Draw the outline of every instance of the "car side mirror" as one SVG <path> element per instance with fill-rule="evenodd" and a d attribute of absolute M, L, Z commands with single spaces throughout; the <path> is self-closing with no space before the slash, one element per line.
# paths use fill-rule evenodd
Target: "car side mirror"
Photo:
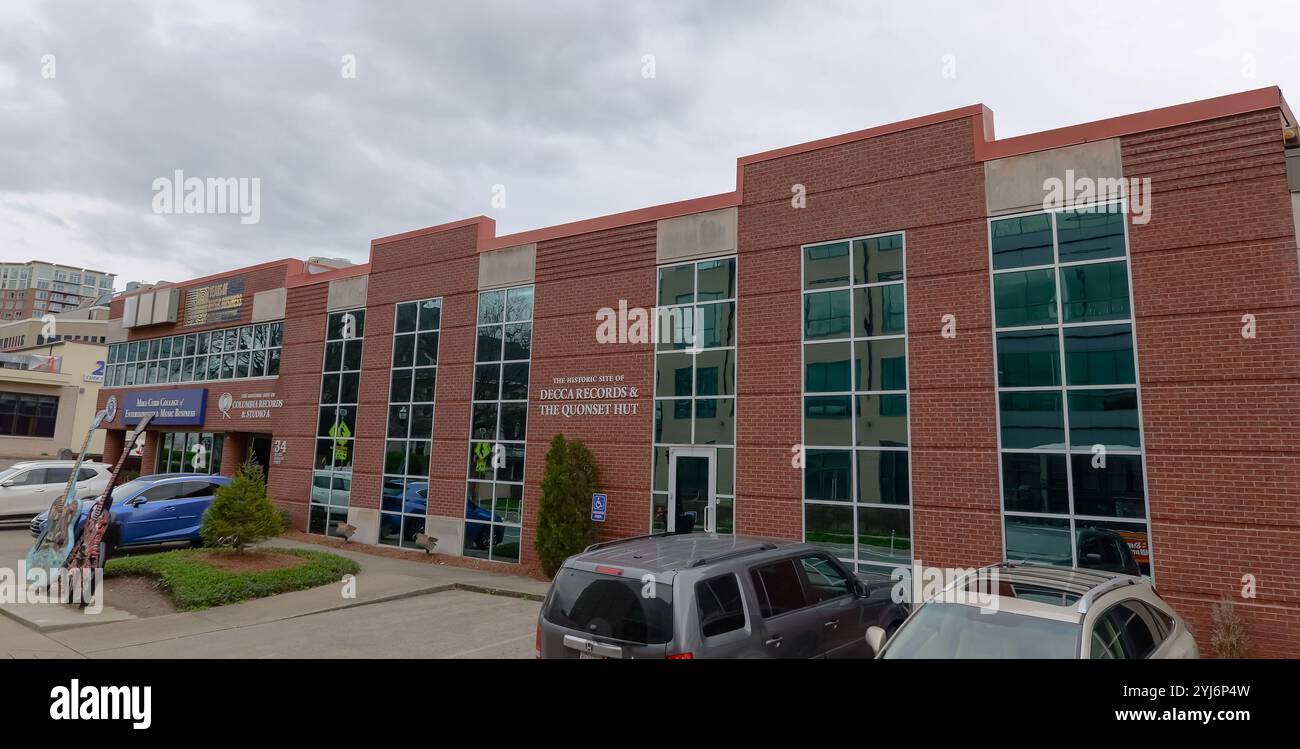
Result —
<path fill-rule="evenodd" d="M 11 480 L 6 480 L 0 483 L 0 487 L 12 487 L 15 483 Z"/>
<path fill-rule="evenodd" d="M 879 654 L 886 640 L 886 633 L 884 629 L 878 626 L 872 626 L 867 629 L 866 636 L 866 641 L 875 654 Z"/>
<path fill-rule="evenodd" d="M 860 580 L 856 580 L 854 583 L 854 591 L 858 598 L 870 598 L 870 591 L 866 583 Z"/>

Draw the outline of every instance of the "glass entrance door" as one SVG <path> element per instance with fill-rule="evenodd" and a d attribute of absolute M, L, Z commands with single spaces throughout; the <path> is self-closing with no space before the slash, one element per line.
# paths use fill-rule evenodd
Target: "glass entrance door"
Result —
<path fill-rule="evenodd" d="M 267 434 L 255 434 L 250 436 L 249 443 L 248 456 L 261 466 L 265 478 L 269 480 L 269 475 L 271 464 L 271 448 L 272 436 Z"/>
<path fill-rule="evenodd" d="M 671 448 L 669 467 L 669 490 L 667 521 L 668 532 L 686 533 L 695 532 L 716 533 L 716 500 L 715 471 L 716 449 L 695 447 Z"/>

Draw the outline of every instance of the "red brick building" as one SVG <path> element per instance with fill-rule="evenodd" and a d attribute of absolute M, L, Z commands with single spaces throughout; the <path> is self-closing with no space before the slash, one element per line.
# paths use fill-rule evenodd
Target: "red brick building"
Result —
<path fill-rule="evenodd" d="M 608 537 L 668 529 L 758 534 L 820 542 L 862 569 L 912 563 L 967 567 L 1008 557 L 1099 566 L 1138 563 L 1208 645 L 1209 607 L 1226 594 L 1238 601 L 1260 655 L 1300 657 L 1300 399 L 1300 280 L 1296 228 L 1300 207 L 1300 151 L 1295 118 L 1275 87 L 998 141 L 989 109 L 977 105 L 739 159 L 735 192 L 499 237 L 491 219 L 481 217 L 373 240 L 369 264 L 336 270 L 288 259 L 114 299 L 109 375 L 100 401 L 116 400 L 106 453 L 121 449 L 125 419 L 146 410 L 168 416 L 147 435 L 144 469 L 232 471 L 249 454 L 268 466 L 270 492 L 304 530 L 331 534 L 345 520 L 359 542 L 407 546 L 420 531 L 438 538 L 438 551 L 533 566 L 535 514 L 548 442 L 558 433 L 585 441 L 599 461 Z"/>

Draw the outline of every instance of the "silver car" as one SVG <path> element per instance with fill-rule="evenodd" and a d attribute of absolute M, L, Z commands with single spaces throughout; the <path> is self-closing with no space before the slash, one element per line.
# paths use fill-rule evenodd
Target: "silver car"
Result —
<path fill-rule="evenodd" d="M 857 577 L 826 551 L 812 545 L 748 537 L 695 534 L 660 534 L 599 544 L 567 560 L 556 575 L 540 612 L 537 633 L 537 657 L 550 659 L 830 658 L 870 658 L 874 653 L 864 638 L 869 626 L 891 631 L 905 619 L 906 609 L 891 599 L 892 584 L 887 578 L 871 581 Z"/>
<path fill-rule="evenodd" d="M 70 460 L 23 461 L 0 471 L 0 527 L 13 526 L 25 526 L 38 514 L 49 509 L 55 498 L 62 496 L 76 461 Z M 112 467 L 101 463 L 87 461 L 82 463 L 78 473 L 76 492 L 78 497 L 96 497 L 108 483 Z"/>
<path fill-rule="evenodd" d="M 884 629 L 872 627 L 867 637 L 885 659 L 993 658 L 998 659 L 1172 659 L 1199 658 L 1198 649 L 1186 622 L 1161 598 L 1146 579 L 1122 573 L 1027 563 L 1002 563 L 966 575 L 920 605 L 891 638 Z"/>

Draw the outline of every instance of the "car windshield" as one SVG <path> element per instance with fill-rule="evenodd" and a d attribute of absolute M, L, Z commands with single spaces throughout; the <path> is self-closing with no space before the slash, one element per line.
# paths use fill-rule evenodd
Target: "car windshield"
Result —
<path fill-rule="evenodd" d="M 0 481 L 5 481 L 24 469 L 23 467 L 19 466 L 17 467 L 12 467 L 4 469 L 0 472 Z"/>
<path fill-rule="evenodd" d="M 884 652 L 883 658 L 905 659 L 928 658 L 1072 659 L 1078 657 L 1080 625 L 1074 623 L 1005 612 L 982 613 L 978 606 L 937 602 L 924 605 L 890 640 Z"/>
<path fill-rule="evenodd" d="M 129 498 L 136 493 L 151 486 L 154 482 L 141 479 L 136 479 L 120 485 L 113 489 L 113 495 L 114 501 L 118 501 Z"/>
<path fill-rule="evenodd" d="M 672 639 L 672 587 L 663 583 L 654 584 L 654 596 L 644 596 L 640 580 L 565 568 L 554 579 L 550 601 L 545 614 L 546 620 L 558 626 L 600 636 L 641 644 L 660 644 Z"/>

